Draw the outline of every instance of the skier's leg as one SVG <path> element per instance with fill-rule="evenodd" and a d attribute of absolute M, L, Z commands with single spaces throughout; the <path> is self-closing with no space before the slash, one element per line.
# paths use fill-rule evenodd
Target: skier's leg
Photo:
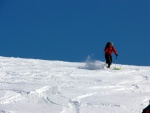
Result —
<path fill-rule="evenodd" d="M 106 65 L 107 64 L 109 63 L 109 58 L 108 54 L 105 54 Z"/>
<path fill-rule="evenodd" d="M 110 54 L 108 57 L 109 61 L 108 59 L 108 67 L 109 69 L 112 63 L 112 56 Z"/>

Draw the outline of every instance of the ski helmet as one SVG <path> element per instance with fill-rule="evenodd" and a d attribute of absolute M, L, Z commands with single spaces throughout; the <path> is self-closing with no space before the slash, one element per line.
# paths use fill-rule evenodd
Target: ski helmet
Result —
<path fill-rule="evenodd" d="M 108 42 L 107 45 L 108 46 L 113 46 L 113 43 L 112 42 Z"/>
<path fill-rule="evenodd" d="M 110 41 L 110 45 L 113 46 L 113 43 L 111 42 Z"/>

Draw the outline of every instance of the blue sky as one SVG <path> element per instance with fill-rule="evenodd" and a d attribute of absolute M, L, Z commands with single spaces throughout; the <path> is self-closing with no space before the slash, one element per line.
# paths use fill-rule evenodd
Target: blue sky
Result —
<path fill-rule="evenodd" d="M 104 56 L 104 50 L 105 44 L 109 41 L 113 42 L 115 47 L 118 52 L 118 59 L 117 63 L 135 65 L 150 65 L 150 59 L 149 61 L 150 52 L 149 48 L 150 38 L 150 0 L 85 0 L 1 0 L 0 3 L 0 56 L 30 58 L 52 60 L 59 60 L 75 62 L 81 62 L 85 60 L 87 56 L 93 54 L 96 60 L 105 61 Z M 114 62 L 116 57 L 113 54 Z"/>

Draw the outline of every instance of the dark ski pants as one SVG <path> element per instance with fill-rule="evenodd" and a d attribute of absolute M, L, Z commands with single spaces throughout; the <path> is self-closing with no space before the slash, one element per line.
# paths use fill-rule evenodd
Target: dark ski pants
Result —
<path fill-rule="evenodd" d="M 108 64 L 108 69 L 112 63 L 112 56 L 107 54 L 105 54 L 106 63 Z"/>

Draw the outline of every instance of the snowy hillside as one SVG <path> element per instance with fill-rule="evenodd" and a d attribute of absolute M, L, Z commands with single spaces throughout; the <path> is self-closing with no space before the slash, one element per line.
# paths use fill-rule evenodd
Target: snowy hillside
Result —
<path fill-rule="evenodd" d="M 114 66 L 123 68 L 121 70 L 117 70 L 109 69 L 104 68 L 105 63 L 99 61 L 93 62 L 75 63 L 71 62 L 55 61 L 51 61 L 30 59 L 12 58 L 0 57 L 0 113 L 141 113 L 143 108 L 147 107 L 150 97 L 150 67 L 146 67 L 122 65 L 112 65 L 113 68 Z"/>

